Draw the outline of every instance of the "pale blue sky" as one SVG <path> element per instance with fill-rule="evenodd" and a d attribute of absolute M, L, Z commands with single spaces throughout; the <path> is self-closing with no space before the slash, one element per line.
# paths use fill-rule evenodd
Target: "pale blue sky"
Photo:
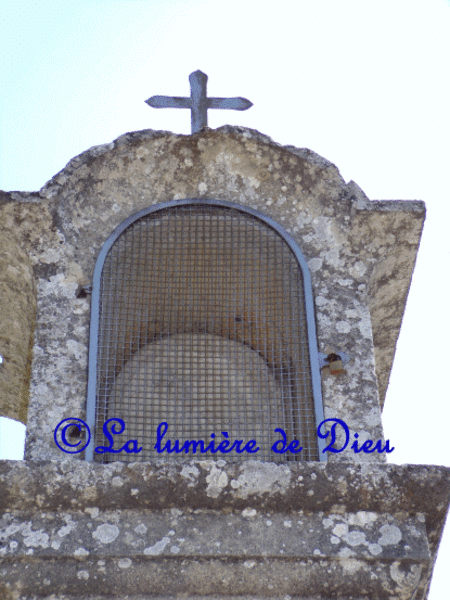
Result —
<path fill-rule="evenodd" d="M 151 109 L 143 101 L 153 95 L 189 95 L 188 74 L 199 68 L 209 75 L 208 93 L 215 96 L 245 96 L 255 104 L 248 112 L 209 111 L 209 124 L 212 128 L 228 123 L 256 128 L 280 143 L 310 148 L 335 163 L 346 180 L 354 179 L 371 199 L 423 199 L 427 204 L 427 220 L 397 352 L 384 415 L 385 433 L 396 448 L 390 461 L 450 465 L 447 425 L 450 419 L 450 394 L 448 390 L 450 315 L 448 308 L 450 248 L 448 243 L 450 215 L 450 3 L 446 0 L 314 0 L 229 0 L 225 3 L 211 0 L 53 1 L 10 0 L 3 3 L 0 25 L 0 189 L 36 191 L 69 161 L 91 146 L 106 143 L 128 131 L 150 128 L 190 133 L 189 111 Z M 450 564 L 450 540 L 445 541 L 436 573 L 436 586 L 448 586 L 441 596 L 437 587 L 432 589 L 431 600 L 447 598 L 450 580 L 443 564 Z M 13 447 L 1 425 L 0 457 Z"/>

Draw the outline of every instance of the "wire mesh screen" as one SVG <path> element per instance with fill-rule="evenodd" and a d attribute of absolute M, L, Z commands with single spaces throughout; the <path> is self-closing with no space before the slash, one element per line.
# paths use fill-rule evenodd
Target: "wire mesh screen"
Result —
<path fill-rule="evenodd" d="M 128 439 L 137 439 L 143 450 L 138 454 L 96 455 L 95 460 L 143 461 L 168 454 L 158 454 L 154 448 L 158 424 L 166 422 L 168 426 L 163 442 L 180 440 L 179 448 L 187 440 L 222 441 L 227 435 L 230 442 L 255 440 L 260 450 L 255 454 L 234 451 L 228 454 L 196 453 L 195 458 L 224 458 L 231 461 L 251 459 L 281 462 L 288 460 L 318 460 L 318 454 L 302 271 L 293 252 L 277 232 L 258 218 L 236 209 L 217 205 L 195 203 L 162 209 L 143 216 L 127 227 L 112 246 L 105 260 L 101 278 L 97 368 L 96 445 L 108 445 L 101 431 L 105 420 L 119 417 L 127 426 L 122 434 L 114 436 L 114 448 L 120 448 Z M 270 448 L 281 437 L 275 428 L 283 428 L 289 440 L 298 439 L 304 448 L 299 454 L 277 454 Z M 193 446 L 182 452 L 169 455 L 183 459 L 193 458 Z"/>

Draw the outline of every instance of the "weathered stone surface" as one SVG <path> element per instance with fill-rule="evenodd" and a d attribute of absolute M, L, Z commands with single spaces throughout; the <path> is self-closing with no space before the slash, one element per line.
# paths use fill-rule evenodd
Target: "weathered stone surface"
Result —
<path fill-rule="evenodd" d="M 2 359 L 0 366 L 0 415 L 26 423 L 27 419 L 33 340 L 35 324 L 36 301 L 35 294 L 35 282 L 29 258 L 27 254 L 20 246 L 19 242 L 13 232 L 0 229 L 0 355 Z"/>
<path fill-rule="evenodd" d="M 29 521 L 30 515 L 7 513 L 1 522 L 5 537 L 19 539 L 23 544 L 11 542 L 4 555 L 15 559 L 26 558 L 29 548 L 33 548 L 33 558 L 55 558 L 59 556 L 122 555 L 131 558 L 140 556 L 218 558 L 254 556 L 286 558 L 311 555 L 340 557 L 389 559 L 398 555 L 397 544 L 402 540 L 406 559 L 428 561 L 430 557 L 424 524 L 415 517 L 399 520 L 390 515 L 364 512 L 336 515 L 325 518 L 320 515 L 307 515 L 302 511 L 283 514 L 266 511 L 260 514 L 256 509 L 246 508 L 240 513 L 225 513 L 215 510 L 198 511 L 171 509 L 156 513 L 127 510 L 100 513 L 93 509 L 89 513 L 41 513 L 33 516 L 32 526 Z M 76 535 L 80 549 L 74 551 L 72 538 Z"/>
<path fill-rule="evenodd" d="M 108 559 L 95 560 L 95 565 L 76 558 L 66 559 L 64 565 L 52 559 L 31 561 L 27 573 L 27 583 L 21 585 L 21 600 L 28 600 L 29 595 L 38 592 L 40 596 L 48 590 L 59 590 L 71 594 L 79 594 L 78 598 L 91 599 L 90 592 L 123 599 L 125 595 L 145 594 L 149 589 L 153 592 L 147 598 L 166 594 L 173 598 L 189 594 L 233 596 L 252 593 L 261 598 L 271 597 L 272 590 L 276 590 L 276 598 L 281 594 L 303 599 L 303 590 L 307 590 L 310 598 L 355 598 L 355 593 L 359 593 L 358 598 L 386 600 L 410 600 L 418 588 L 422 572 L 427 566 L 399 560 L 379 564 L 377 576 L 373 577 L 371 565 L 359 560 L 347 560 L 331 563 L 324 558 L 317 560 L 288 561 L 273 559 L 258 559 L 234 560 L 213 559 L 176 561 L 169 559 L 154 561 L 142 559 L 133 561 Z M 22 570 L 20 565 L 14 563 L 8 574 L 19 581 Z"/>
<path fill-rule="evenodd" d="M 271 597 L 328 598 L 424 599 L 450 497 L 450 470 L 443 467 L 301 463 L 287 466 L 250 461 L 240 464 L 209 461 L 176 462 L 160 460 L 148 463 L 97 465 L 72 461 L 30 462 L 0 461 L 0 486 L 5 492 L 0 499 L 0 572 L 5 597 L 26 600 L 39 596 L 101 598 L 191 595 Z"/>
<path fill-rule="evenodd" d="M 38 319 L 36 328 L 26 454 L 30 459 L 62 458 L 53 441 L 53 428 L 65 417 L 84 417 L 89 319 L 89 298 L 76 298 L 79 287 L 90 282 L 97 254 L 110 233 L 127 217 L 144 208 L 165 201 L 184 198 L 217 198 L 257 209 L 280 223 L 296 240 L 309 264 L 315 298 L 319 352 L 344 351 L 352 358 L 344 376 L 332 377 L 323 371 L 324 416 L 345 419 L 353 433 L 358 432 L 361 440 L 382 438 L 379 392 L 383 395 L 386 388 L 424 216 L 423 203 L 370 202 L 353 181 L 346 185 L 335 166 L 308 150 L 279 146 L 260 133 L 242 128 L 226 127 L 186 137 L 165 132 L 144 131 L 126 134 L 114 142 L 90 150 L 75 158 L 39 192 L 39 196 L 15 192 L 1 194 L 0 217 L 7 227 L 14 227 L 32 262 L 38 285 Z M 345 461 L 384 461 L 384 455 L 344 452 L 329 459 Z"/>
<path fill-rule="evenodd" d="M 392 201 L 375 201 L 368 204 L 354 215 L 354 224 L 352 234 L 354 244 L 360 246 L 361 256 L 371 256 L 374 260 L 368 287 L 368 297 L 372 324 L 376 369 L 380 399 L 383 405 L 394 356 L 396 344 L 409 290 L 418 245 L 421 235 L 425 214 L 424 203 L 417 201 L 404 202 Z M 385 245 L 377 247 L 372 241 L 385 237 Z"/>

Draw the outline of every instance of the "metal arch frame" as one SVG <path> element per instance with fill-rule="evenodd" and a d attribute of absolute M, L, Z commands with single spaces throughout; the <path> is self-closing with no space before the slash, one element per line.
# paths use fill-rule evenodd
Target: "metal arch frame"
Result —
<path fill-rule="evenodd" d="M 308 345 L 310 361 L 312 386 L 316 423 L 317 428 L 324 419 L 319 358 L 317 342 L 312 286 L 308 265 L 299 247 L 293 238 L 273 219 L 252 208 L 221 200 L 191 198 L 193 199 L 172 200 L 146 208 L 128 217 L 113 231 L 103 245 L 98 256 L 94 270 L 91 301 L 90 339 L 89 348 L 87 401 L 86 406 L 86 421 L 91 431 L 94 431 L 95 425 L 97 374 L 97 362 L 100 304 L 100 284 L 104 263 L 109 252 L 113 245 L 122 233 L 133 223 L 143 217 L 164 209 L 187 205 L 213 205 L 233 209 L 252 216 L 263 222 L 279 234 L 293 252 L 302 271 L 304 296 L 303 300 L 305 305 L 308 335 Z M 323 451 L 325 447 L 325 440 L 317 436 L 319 461 L 326 462 L 326 455 Z M 94 434 L 85 452 L 85 460 L 93 462 Z"/>

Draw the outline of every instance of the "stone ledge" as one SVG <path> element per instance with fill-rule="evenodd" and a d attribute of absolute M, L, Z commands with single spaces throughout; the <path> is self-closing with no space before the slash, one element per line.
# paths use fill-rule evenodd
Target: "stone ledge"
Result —
<path fill-rule="evenodd" d="M 62 461 L 0 461 L 0 510 L 37 511 L 85 510 L 90 507 L 97 507 L 101 510 L 132 509 L 160 510 L 174 508 L 243 510 L 250 506 L 258 510 L 271 510 L 282 513 L 301 510 L 312 513 L 336 513 L 366 511 L 380 513 L 424 514 L 428 536 L 442 527 L 450 500 L 450 468 L 430 465 L 416 465 L 328 463 L 312 462 L 282 464 L 254 461 L 235 463 L 223 461 L 179 461 L 168 459 L 159 459 L 151 462 L 126 464 L 118 461 L 105 465 L 70 459 Z"/>
<path fill-rule="evenodd" d="M 78 594 L 74 595 L 68 595 L 61 592 L 57 594 L 43 595 L 38 596 L 34 594 L 28 595 L 20 595 L 20 600 L 116 600 L 117 596 L 110 595 L 84 594 L 82 596 Z M 180 596 L 176 595 L 126 594 L 121 595 L 120 600 L 180 600 Z M 195 596 L 183 594 L 181 600 L 224 600 L 224 596 L 214 595 L 195 595 Z M 284 595 L 272 596 L 270 600 L 318 600 L 310 595 L 306 596 L 302 594 L 301 596 Z M 260 595 L 238 595 L 240 596 L 227 595 L 225 600 L 263 600 L 264 596 Z M 359 596 L 340 596 L 338 600 L 368 600 Z M 12 596 L 7 596 L 5 590 L 5 600 L 11 600 Z"/>
<path fill-rule="evenodd" d="M 105 466 L 68 459 L 64 461 L 0 461 L 2 557 L 0 561 L 0 579 L 8 583 L 3 596 L 24 600 L 54 592 L 90 598 L 124 598 L 124 594 L 146 594 L 151 587 L 151 595 L 256 595 L 260 597 L 294 596 L 302 599 L 306 589 L 311 598 L 388 598 L 392 599 L 425 598 L 450 498 L 450 469 L 436 466 L 300 463 L 290 465 L 249 461 L 239 464 L 222 461 L 177 462 L 170 460 L 128 464 L 115 462 Z"/>
<path fill-rule="evenodd" d="M 160 511 L 139 511 L 135 510 L 101 511 L 87 508 L 86 512 L 30 513 L 10 512 L 0 517 L 0 558 L 23 561 L 55 558 L 59 560 L 127 557 L 129 561 L 149 558 L 204 559 L 244 559 L 268 558 L 306 560 L 320 558 L 328 561 L 344 559 L 376 560 L 390 562 L 397 560 L 429 563 L 430 557 L 423 515 L 403 518 L 390 515 L 364 512 L 326 515 L 322 513 L 309 515 L 301 511 L 283 514 L 246 508 L 241 512 L 228 513 L 223 511 L 179 509 Z"/>
<path fill-rule="evenodd" d="M 53 598 L 59 598 L 59 593 L 74 595 L 78 598 L 97 596 L 123 599 L 126 594 L 147 594 L 155 596 L 195 595 L 228 597 L 253 594 L 266 599 L 288 595 L 301 598 L 305 592 L 312 598 L 319 599 L 344 597 L 384 600 L 408 600 L 419 590 L 421 577 L 427 570 L 427 564 L 404 562 L 397 560 L 376 563 L 352 559 L 332 561 L 321 558 L 298 561 L 294 560 L 264 559 L 227 560 L 213 559 L 206 560 L 196 559 L 185 560 L 169 559 L 153 560 L 99 559 L 92 561 L 73 559 L 30 560 L 26 562 L 1 562 L 0 569 L 4 588 L 11 598 L 23 600 L 35 594 L 39 597 L 52 592 L 57 592 Z"/>

